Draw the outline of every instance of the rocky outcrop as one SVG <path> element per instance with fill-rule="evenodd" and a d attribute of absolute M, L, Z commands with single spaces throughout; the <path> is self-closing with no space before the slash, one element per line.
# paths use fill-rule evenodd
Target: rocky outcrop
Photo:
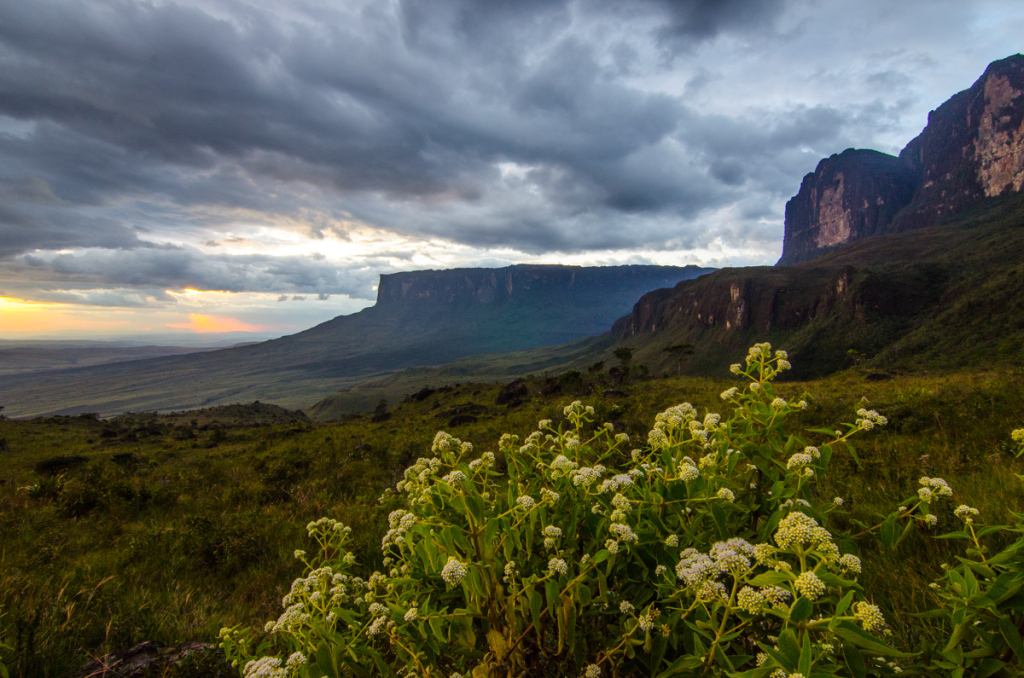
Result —
<path fill-rule="evenodd" d="M 905 147 L 898 158 L 873 151 L 851 149 L 821 161 L 815 171 L 804 178 L 798 194 L 787 203 L 783 254 L 778 265 L 789 265 L 812 259 L 840 246 L 873 235 L 898 232 L 942 223 L 965 209 L 986 199 L 1024 190 L 1024 55 L 1015 55 L 991 64 L 971 88 L 955 95 L 929 115 L 929 121 L 922 133 Z"/>
<path fill-rule="evenodd" d="M 911 168 L 898 158 L 872 150 L 850 149 L 821 161 L 814 172 L 805 176 L 798 194 L 786 204 L 784 247 L 780 265 L 788 265 L 814 257 L 843 244 L 885 231 L 897 213 L 910 202 L 917 185 L 917 178 Z"/>

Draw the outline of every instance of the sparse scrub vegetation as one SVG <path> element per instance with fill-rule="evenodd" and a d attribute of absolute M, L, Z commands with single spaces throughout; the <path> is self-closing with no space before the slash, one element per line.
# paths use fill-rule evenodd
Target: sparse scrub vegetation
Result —
<path fill-rule="evenodd" d="M 266 619 L 276 618 L 289 582 L 303 573 L 304 565 L 291 556 L 297 547 L 309 550 L 303 526 L 324 516 L 354 528 L 344 548 L 356 558 L 360 577 L 385 568 L 380 544 L 398 497 L 379 505 L 377 499 L 418 457 L 429 457 L 434 433 L 471 405 L 474 418 L 448 430 L 480 451 L 497 451 L 493 482 L 504 488 L 509 459 L 494 443 L 506 432 L 526 437 L 543 418 L 565 433 L 571 428 L 562 407 L 577 398 L 594 406 L 582 428 L 588 436 L 607 423 L 636 442 L 645 441 L 657 413 L 686 399 L 702 413 L 722 410 L 721 392 L 743 383 L 736 379 L 672 378 L 627 383 L 612 390 L 602 368 L 563 379 L 560 390 L 543 396 L 544 377 L 527 377 L 513 386 L 469 384 L 427 389 L 388 409 L 392 418 L 375 424 L 369 415 L 351 415 L 341 422 L 318 424 L 305 421 L 248 425 L 243 408 L 229 423 L 198 412 L 165 417 L 132 414 L 110 420 L 66 417 L 0 422 L 0 437 L 6 441 L 0 480 L 0 549 L 3 553 L 0 591 L 0 657 L 13 676 L 71 676 L 89 660 L 149 639 L 172 645 L 187 640 L 214 642 L 221 626 L 261 628 Z M 809 392 L 807 409 L 790 412 L 786 430 L 820 444 L 809 428 L 844 420 L 856 409 L 876 410 L 888 416 L 890 425 L 863 432 L 851 441 L 856 458 L 837 444 L 827 472 L 817 476 L 812 499 L 843 497 L 843 509 L 828 512 L 829 525 L 842 549 L 842 537 L 873 527 L 919 489 L 920 476 L 945 478 L 954 490 L 954 502 L 936 505 L 934 530 L 917 519 L 904 537 L 902 517 L 893 547 L 863 537 L 858 540 L 863 569 L 858 581 L 890 625 L 889 646 L 910 653 L 938 645 L 949 623 L 938 617 L 919 620 L 906 613 L 937 608 L 939 595 L 930 587 L 963 552 L 958 541 L 933 538 L 962 524 L 953 512 L 961 501 L 979 510 L 978 525 L 1013 524 L 1022 489 L 1013 473 L 1024 473 L 1009 431 L 1023 424 L 1020 408 L 1024 387 L 1019 369 L 987 373 L 950 373 L 869 380 L 870 372 L 851 370 L 820 381 L 775 383 L 775 395 L 793 403 Z M 542 664 L 551 671 L 576 672 L 575 659 L 561 655 Z M 993 534 L 982 537 L 990 558 L 1013 540 Z M 85 457 L 86 462 L 63 466 L 47 460 Z M 628 463 L 619 450 L 613 453 L 616 465 Z M 963 675 L 977 675 L 977 663 Z"/>
<path fill-rule="evenodd" d="M 246 677 L 381 675 L 428 676 L 653 675 L 777 677 L 893 675 L 1021 676 L 1024 572 L 1020 558 L 1024 544 L 1024 514 L 1010 512 L 1013 528 L 979 521 L 983 511 L 963 503 L 952 509 L 954 490 L 944 478 L 922 474 L 887 507 L 870 517 L 827 484 L 832 460 L 844 455 L 858 467 L 863 464 L 849 440 L 889 424 L 886 417 L 856 401 L 854 422 L 794 432 L 789 421 L 812 406 L 806 397 L 786 399 L 774 391 L 773 378 L 790 367 L 786 353 L 758 343 L 731 371 L 745 381 L 719 394 L 732 411 L 724 416 L 683 403 L 659 413 L 644 443 L 598 420 L 597 410 L 578 401 L 564 408 L 562 421 L 542 420 L 521 446 L 517 435 L 502 435 L 495 455 L 440 431 L 429 456 L 419 458 L 380 503 L 394 505 L 382 543 L 382 567 L 371 572 L 348 547 L 353 529 L 327 517 L 307 525 L 311 549 L 294 552 L 307 568 L 282 601 L 286 611 L 263 629 L 272 637 L 257 646 L 253 633 L 233 627 L 222 629 L 223 648 Z M 910 538 L 962 542 L 939 550 L 940 573 L 923 589 L 923 604 L 906 609 L 859 580 L 880 580 L 879 562 L 894 557 Z M 1024 429 L 1013 430 L 1010 459 L 1024 454 Z"/>

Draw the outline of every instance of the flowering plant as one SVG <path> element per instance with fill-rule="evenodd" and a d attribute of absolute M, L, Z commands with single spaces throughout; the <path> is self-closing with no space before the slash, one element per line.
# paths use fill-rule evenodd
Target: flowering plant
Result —
<path fill-rule="evenodd" d="M 498 473 L 495 453 L 476 455 L 471 445 L 442 432 L 433 440 L 433 457 L 419 459 L 396 486 L 405 506 L 392 512 L 382 545 L 385 569 L 361 578 L 347 545 L 350 529 L 325 518 L 307 526 L 318 547 L 311 553 L 295 552 L 308 568 L 283 600 L 285 612 L 266 628 L 286 650 L 282 656 L 266 655 L 270 646 L 250 647 L 250 634 L 235 628 L 222 630 L 222 646 L 246 677 L 416 676 L 464 677 L 552 675 L 613 676 L 727 675 L 747 678 L 886 675 L 912 668 L 914 657 L 889 646 L 887 620 L 857 583 L 862 563 L 855 552 L 843 552 L 829 528 L 829 514 L 842 504 L 842 498 L 821 500 L 813 490 L 835 454 L 853 434 L 887 423 L 878 412 L 861 409 L 853 423 L 814 431 L 824 440 L 815 446 L 785 430 L 787 418 L 807 406 L 806 401 L 789 402 L 775 395 L 771 380 L 790 367 L 786 353 L 758 343 L 732 371 L 746 382 L 720 394 L 733 411 L 727 418 L 682 404 L 660 413 L 643 446 L 608 425 L 595 425 L 595 410 L 576 401 L 564 409 L 564 425 L 544 420 L 524 441 L 506 433 L 497 444 L 508 473 Z M 948 647 L 959 648 L 970 632 L 991 640 L 992 629 L 964 630 L 985 609 L 1004 642 L 990 641 L 991 652 L 1015 651 L 1020 640 L 1006 626 L 1015 620 L 998 612 L 1021 591 L 1019 557 L 1015 593 L 1005 590 L 1004 561 L 982 563 L 989 599 L 979 599 L 978 566 L 966 564 L 948 571 L 949 583 L 964 566 L 961 590 L 944 589 L 957 630 Z M 884 544 L 896 545 L 895 524 L 928 521 L 930 504 L 953 493 L 943 480 L 923 477 L 916 501 L 856 536 L 879 533 Z M 957 513 L 970 529 L 974 510 L 964 506 Z M 961 672 L 972 651 L 961 651 L 957 667 Z M 981 558 L 980 532 L 968 531 Z"/>

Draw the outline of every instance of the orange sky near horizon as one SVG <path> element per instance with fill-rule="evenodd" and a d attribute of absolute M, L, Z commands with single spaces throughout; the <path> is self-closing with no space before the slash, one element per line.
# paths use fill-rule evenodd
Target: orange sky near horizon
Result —
<path fill-rule="evenodd" d="M 92 317 L 83 317 L 80 308 L 70 305 L 31 302 L 8 297 L 0 297 L 0 333 L 38 333 L 62 331 L 113 331 L 123 329 L 130 325 L 132 321 L 125 319 L 99 319 Z"/>
<path fill-rule="evenodd" d="M 37 335 L 51 333 L 80 332 L 84 334 L 122 334 L 126 332 L 144 333 L 157 329 L 169 328 L 179 330 L 185 330 L 198 334 L 211 334 L 233 332 L 265 332 L 273 328 L 252 324 L 227 316 L 193 313 L 187 314 L 187 322 L 181 320 L 185 314 L 160 312 L 140 314 L 137 309 L 80 306 L 71 304 L 34 302 L 10 297 L 0 297 L 0 334 Z"/>
<path fill-rule="evenodd" d="M 168 323 L 166 327 L 178 329 L 187 329 L 197 333 L 249 332 L 259 332 L 264 331 L 264 327 L 249 324 L 233 318 L 199 314 L 189 314 L 189 323 Z"/>

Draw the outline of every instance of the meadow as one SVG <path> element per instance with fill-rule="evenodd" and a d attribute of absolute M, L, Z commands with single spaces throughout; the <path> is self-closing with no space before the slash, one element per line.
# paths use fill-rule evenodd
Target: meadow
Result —
<path fill-rule="evenodd" d="M 702 413 L 724 411 L 719 393 L 741 383 L 733 378 L 632 379 L 614 386 L 602 371 L 533 376 L 515 384 L 459 384 L 424 390 L 374 414 L 353 414 L 338 422 L 316 423 L 257 405 L 177 415 L 130 414 L 107 420 L 88 415 L 0 422 L 0 657 L 12 676 L 72 676 L 90 660 L 148 639 L 170 645 L 188 641 L 215 643 L 221 627 L 241 625 L 258 629 L 281 613 L 281 599 L 303 568 L 292 552 L 310 546 L 305 524 L 324 516 L 353 527 L 350 549 L 366 574 L 381 567 L 380 542 L 397 499 L 378 500 L 419 457 L 427 457 L 436 431 L 444 430 L 498 456 L 497 470 L 505 468 L 497 443 L 503 432 L 526 437 L 542 418 L 564 423 L 563 407 L 576 399 L 594 407 L 595 427 L 607 422 L 636 440 L 645 440 L 658 412 L 686 400 Z M 891 423 L 860 435 L 850 451 L 836 451 L 829 474 L 813 491 L 824 497 L 841 496 L 845 501 L 839 528 L 857 532 L 857 521 L 872 525 L 915 491 L 922 475 L 946 478 L 960 501 L 977 508 L 988 524 L 1011 522 L 1010 510 L 1021 508 L 1023 463 L 1014 457 L 1009 431 L 1024 425 L 1024 371 L 1009 368 L 993 372 L 965 371 L 910 375 L 853 369 L 811 382 L 779 382 L 775 393 L 786 399 L 806 398 L 810 406 L 795 418 L 797 428 L 809 429 L 853 419 L 859 407 L 881 411 Z M 910 615 L 936 606 L 931 583 L 953 557 L 953 545 L 918 527 L 894 549 L 864 548 L 861 582 L 893 626 L 892 646 L 911 651 L 937 639 L 938 628 Z M 208 653 L 180 675 L 236 675 L 218 654 Z M 953 506 L 944 506 L 938 531 L 954 529 Z M 171 668 L 153 666 L 154 675 L 175 675 Z"/>

